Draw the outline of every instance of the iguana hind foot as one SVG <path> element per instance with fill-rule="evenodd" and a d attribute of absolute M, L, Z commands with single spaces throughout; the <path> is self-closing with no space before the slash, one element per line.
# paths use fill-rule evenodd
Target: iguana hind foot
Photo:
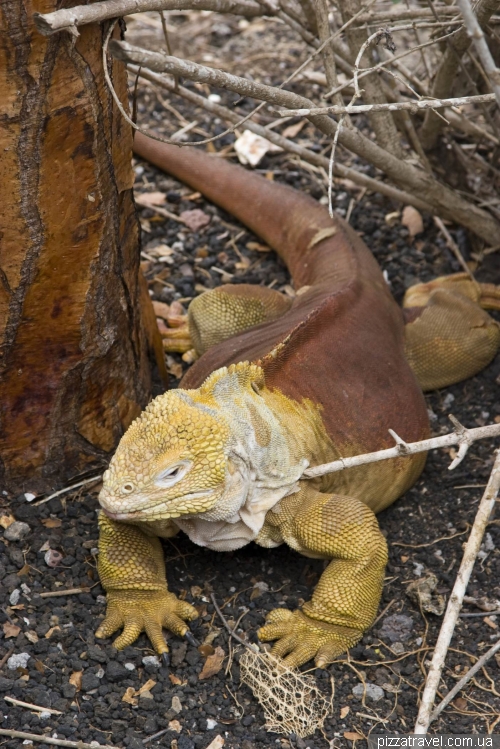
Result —
<path fill-rule="evenodd" d="M 293 301 L 277 291 L 264 287 L 247 284 L 227 284 L 206 292 L 195 298 L 191 303 L 188 310 L 189 330 L 195 351 L 200 355 L 213 346 L 254 326 L 278 318 L 290 308 Z"/>
<path fill-rule="evenodd" d="M 416 285 L 407 290 L 403 303 L 407 323 L 405 329 L 405 353 L 408 361 L 424 391 L 442 388 L 473 376 L 489 364 L 496 354 L 500 345 L 500 326 L 484 309 L 500 309 L 500 288 L 491 284 L 481 284 L 474 281 L 465 272 L 435 279 L 429 283 Z"/>

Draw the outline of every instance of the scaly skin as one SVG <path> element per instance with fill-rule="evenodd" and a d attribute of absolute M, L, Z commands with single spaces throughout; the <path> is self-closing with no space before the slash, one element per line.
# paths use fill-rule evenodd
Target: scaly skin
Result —
<path fill-rule="evenodd" d="M 99 572 L 108 596 L 108 614 L 96 633 L 103 638 L 124 627 L 116 647 L 128 646 L 144 629 L 159 654 L 168 651 L 161 632 L 163 626 L 182 636 L 197 612 L 168 591 L 159 540 L 183 529 L 194 542 L 219 550 L 237 549 L 253 540 L 268 548 L 284 542 L 304 555 L 331 560 L 309 601 L 298 611 L 274 610 L 259 633 L 261 640 L 277 640 L 273 652 L 295 667 L 312 658 L 321 667 L 357 642 L 376 616 L 388 551 L 374 514 L 391 503 L 415 482 L 426 458 L 418 455 L 367 465 L 311 481 L 302 479 L 304 467 L 392 445 L 389 427 L 411 442 L 428 436 L 428 418 L 421 388 L 439 387 L 472 375 L 493 358 L 500 342 L 499 327 L 481 307 L 498 307 L 500 296 L 496 287 L 474 284 L 462 274 L 411 289 L 405 301 L 406 326 L 372 255 L 352 229 L 307 197 L 200 152 L 159 145 L 137 135 L 135 151 L 187 182 L 243 221 L 281 254 L 292 273 L 298 296 L 291 302 L 274 291 L 246 286 L 222 287 L 199 296 L 188 310 L 192 342 L 202 355 L 185 376 L 181 388 L 156 398 L 126 432 L 103 479 Z"/>

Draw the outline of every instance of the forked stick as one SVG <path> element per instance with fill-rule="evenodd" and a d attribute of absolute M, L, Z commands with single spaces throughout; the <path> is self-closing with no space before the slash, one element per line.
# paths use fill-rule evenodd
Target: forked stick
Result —
<path fill-rule="evenodd" d="M 500 424 L 495 424 L 469 429 L 465 428 L 452 414 L 449 417 L 455 427 L 454 431 L 448 434 L 413 443 L 407 443 L 392 430 L 388 430 L 396 442 L 394 447 L 369 453 L 344 458 L 340 458 L 333 462 L 306 469 L 303 474 L 303 478 L 313 478 L 357 466 L 389 459 L 411 455 L 437 448 L 443 448 L 459 444 L 459 451 L 449 467 L 451 471 L 462 462 L 471 444 L 480 439 L 500 436 Z"/>

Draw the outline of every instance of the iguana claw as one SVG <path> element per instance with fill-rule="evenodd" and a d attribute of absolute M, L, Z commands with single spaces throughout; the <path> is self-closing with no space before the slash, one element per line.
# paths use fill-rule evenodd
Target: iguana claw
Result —
<path fill-rule="evenodd" d="M 188 641 L 188 643 L 195 647 L 198 647 L 199 643 L 198 642 L 189 629 L 185 632 L 184 638 Z"/>
<path fill-rule="evenodd" d="M 290 668 L 295 668 L 314 658 L 316 667 L 321 668 L 330 663 L 339 655 L 356 643 L 362 635 L 362 631 L 347 627 L 329 624 L 314 620 L 298 610 L 294 612 L 284 609 L 275 609 L 269 613 L 266 619 L 266 625 L 257 632 L 261 641 L 277 640 L 271 652 L 277 657 L 281 657 Z"/>
<path fill-rule="evenodd" d="M 96 637 L 103 638 L 111 636 L 118 628 L 123 627 L 123 633 L 114 641 L 114 646 L 120 650 L 132 644 L 142 631 L 146 632 L 155 651 L 162 655 L 169 652 L 162 632 L 163 626 L 182 638 L 189 630 L 184 620 L 191 621 L 199 615 L 196 609 L 188 603 L 180 600 L 172 593 L 168 591 L 109 590 L 107 596 L 108 606 L 106 616 L 96 632 Z"/>

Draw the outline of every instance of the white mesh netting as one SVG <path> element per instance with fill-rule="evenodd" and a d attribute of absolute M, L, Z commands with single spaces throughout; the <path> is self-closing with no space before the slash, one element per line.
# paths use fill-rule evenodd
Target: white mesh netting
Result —
<path fill-rule="evenodd" d="M 313 678 L 290 669 L 281 661 L 266 652 L 260 653 L 247 649 L 239 660 L 241 680 L 250 688 L 264 710 L 267 730 L 286 735 L 293 733 L 302 738 L 310 736 L 319 728 L 323 726 L 325 719 L 332 709 L 333 693 L 329 699 L 319 690 Z"/>

